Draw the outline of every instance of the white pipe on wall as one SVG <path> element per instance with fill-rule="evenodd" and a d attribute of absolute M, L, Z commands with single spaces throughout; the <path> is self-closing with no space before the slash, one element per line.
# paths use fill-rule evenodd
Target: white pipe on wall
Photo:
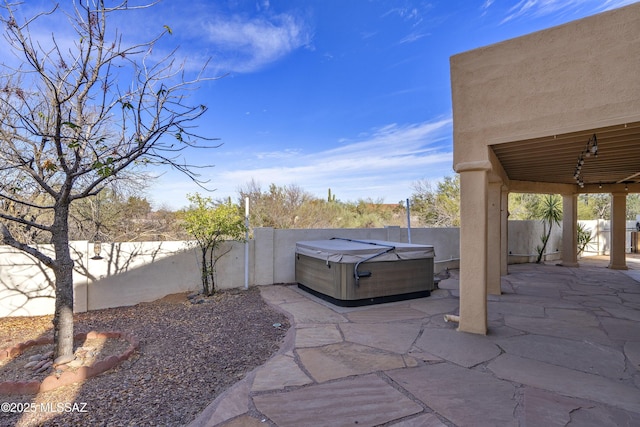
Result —
<path fill-rule="evenodd" d="M 406 199 L 407 221 L 407 227 L 408 239 L 408 243 L 411 243 L 411 234 L 410 215 L 410 202 L 409 198 Z"/>
<path fill-rule="evenodd" d="M 245 235 L 244 268 L 245 279 L 244 284 L 245 290 L 247 290 L 249 286 L 249 199 L 247 196 L 245 199 L 245 224 L 246 230 Z"/>

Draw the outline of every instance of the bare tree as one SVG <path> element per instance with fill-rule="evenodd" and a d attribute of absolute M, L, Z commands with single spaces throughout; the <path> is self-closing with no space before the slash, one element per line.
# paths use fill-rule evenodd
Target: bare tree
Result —
<path fill-rule="evenodd" d="M 251 222 L 254 227 L 271 227 L 283 229 L 288 228 L 301 227 L 299 212 L 304 205 L 314 200 L 314 197 L 300 187 L 294 184 L 282 186 L 278 186 L 274 183 L 270 184 L 268 191 L 263 191 L 259 183 L 252 179 L 249 183 L 239 189 L 239 206 L 244 203 L 245 198 L 249 197 L 251 209 Z"/>
<path fill-rule="evenodd" d="M 197 182 L 199 178 L 192 166 L 180 162 L 182 151 L 188 147 L 200 147 L 212 140 L 196 136 L 193 123 L 206 111 L 205 105 L 189 105 L 188 92 L 205 79 L 201 73 L 190 79 L 175 58 L 175 51 L 156 61 L 151 51 L 162 37 L 172 33 L 167 25 L 159 29 L 158 36 L 142 43 L 124 46 L 120 32 L 107 26 L 113 13 L 152 6 L 133 6 L 126 0 L 114 6 L 106 6 L 104 0 L 76 0 L 68 11 L 57 5 L 51 10 L 26 18 L 20 16 L 22 5 L 4 0 L 0 12 L 6 45 L 13 53 L 13 59 L 6 55 L 0 68 L 0 216 L 1 242 L 30 254 L 52 270 L 55 278 L 56 298 L 54 321 L 55 358 L 60 363 L 73 358 L 73 262 L 69 247 L 69 214 L 72 203 L 97 194 L 113 181 L 125 178 L 139 166 L 165 164 L 180 170 Z M 40 20 L 55 17 L 58 27 L 66 20 L 75 34 L 65 43 L 54 34 L 39 40 L 34 29 Z M 16 224 L 49 235 L 55 254 L 49 257 L 22 235 L 13 232 Z M 27 215 L 29 211 L 49 214 L 45 215 Z M 19 65 L 12 65 L 16 57 Z"/>

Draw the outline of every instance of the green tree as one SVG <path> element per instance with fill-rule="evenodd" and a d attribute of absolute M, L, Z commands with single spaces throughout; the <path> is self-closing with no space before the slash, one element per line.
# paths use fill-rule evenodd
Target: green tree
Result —
<path fill-rule="evenodd" d="M 626 216 L 627 220 L 636 220 L 636 215 L 640 215 L 640 194 L 629 194 L 627 197 L 626 211 L 627 209 Z"/>
<path fill-rule="evenodd" d="M 374 200 L 370 198 L 360 199 L 354 202 L 345 202 L 338 200 L 333 192 L 329 190 L 326 198 L 318 198 L 295 185 L 279 186 L 273 183 L 264 191 L 257 182 L 253 180 L 239 189 L 238 203 L 243 205 L 246 197 L 250 199 L 250 221 L 253 227 L 296 228 L 363 228 L 380 227 L 388 225 L 406 225 L 406 210 L 402 204 L 385 204 L 382 199 Z"/>
<path fill-rule="evenodd" d="M 541 236 L 542 243 L 542 247 L 538 246 L 537 248 L 538 254 L 537 263 L 540 263 L 544 254 L 547 244 L 551 234 L 552 228 L 554 224 L 559 225 L 562 218 L 562 201 L 559 195 L 545 195 L 542 200 L 542 204 L 538 206 L 536 214 L 547 226 L 547 231 L 546 235 Z"/>
<path fill-rule="evenodd" d="M 220 246 L 223 242 L 229 240 L 242 241 L 246 230 L 243 218 L 239 206 L 232 204 L 230 200 L 226 202 L 216 203 L 210 198 L 195 193 L 187 196 L 191 206 L 182 214 L 186 230 L 195 240 L 201 251 L 201 276 L 204 295 L 209 296 L 215 292 L 215 283 L 216 265 L 219 259 L 229 252 L 231 247 L 219 253 Z"/>
<path fill-rule="evenodd" d="M 527 193 L 510 193 L 508 202 L 509 218 L 511 220 L 536 220 L 540 218 L 539 215 L 540 206 L 543 204 L 545 196 L 541 194 Z"/>
<path fill-rule="evenodd" d="M 412 210 L 419 218 L 422 223 L 427 226 L 440 227 L 460 227 L 460 179 L 458 174 L 453 177 L 446 177 L 435 185 L 431 182 L 424 180 L 418 181 L 413 184 L 414 191 L 411 197 L 411 202 Z"/>
<path fill-rule="evenodd" d="M 144 8 L 129 6 L 127 1 L 107 6 L 103 0 L 57 3 L 50 11 L 28 16 L 22 14 L 33 10 L 22 3 L 3 1 L 0 10 L 6 52 L 0 68 L 0 242 L 28 253 L 53 271 L 55 278 L 54 355 L 59 363 L 73 359 L 73 260 L 70 253 L 69 242 L 71 205 L 79 200 L 95 196 L 115 181 L 125 179 L 139 166 L 150 164 L 170 165 L 197 180 L 197 175 L 180 160 L 180 151 L 207 140 L 191 133 L 194 123 L 206 110 L 205 106 L 188 104 L 189 92 L 203 78 L 185 81 L 186 74 L 172 53 L 155 61 L 151 55 L 158 40 L 171 31 L 160 23 L 158 35 L 149 41 L 125 46 L 121 34 L 107 25 L 111 15 Z M 54 246 L 53 255 L 44 252 L 16 232 L 13 226 L 40 230 Z M 40 22 L 54 29 L 69 22 L 69 30 L 75 33 L 73 37 L 44 36 L 38 27 Z M 62 46 L 58 40 L 70 40 Z M 42 215 L 29 215 L 30 210 Z M 19 65 L 11 64 L 17 57 Z"/>
<path fill-rule="evenodd" d="M 582 194 L 578 196 L 578 219 L 582 220 L 601 219 L 610 220 L 610 194 L 595 193 L 590 193 L 588 194 Z"/>

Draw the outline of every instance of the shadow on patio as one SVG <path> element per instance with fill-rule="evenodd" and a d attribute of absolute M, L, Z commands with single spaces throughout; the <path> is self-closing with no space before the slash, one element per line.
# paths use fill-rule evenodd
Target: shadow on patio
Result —
<path fill-rule="evenodd" d="M 456 271 L 428 298 L 357 308 L 334 307 L 291 286 L 261 287 L 263 298 L 290 315 L 293 326 L 280 353 L 213 402 L 191 425 L 232 426 L 403 426 L 497 426 L 516 425 L 539 426 L 640 426 L 640 258 L 628 257 L 629 271 L 608 270 L 606 258 L 582 259 L 580 268 L 530 264 L 510 265 L 510 274 L 502 279 L 503 296 L 489 296 L 489 333 L 486 337 L 457 332 L 454 324 L 444 322 L 444 314 L 458 312 L 458 283 Z"/>

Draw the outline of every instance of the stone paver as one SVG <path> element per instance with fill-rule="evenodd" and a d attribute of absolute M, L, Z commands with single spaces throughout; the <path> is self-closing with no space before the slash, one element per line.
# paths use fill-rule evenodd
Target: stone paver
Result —
<path fill-rule="evenodd" d="M 515 396 L 516 388 L 513 384 L 497 379 L 491 375 L 459 367 L 445 363 L 393 371 L 387 373 L 392 379 L 432 409 L 459 427 L 470 426 L 518 426 L 517 421 L 514 415 L 514 410 L 517 404 Z"/>
<path fill-rule="evenodd" d="M 572 322 L 567 322 L 563 320 L 547 318 L 527 318 L 509 315 L 505 317 L 504 321 L 507 326 L 534 334 L 545 335 L 577 340 L 587 340 L 604 344 L 609 346 L 612 342 L 607 335 L 599 328 L 592 326 L 587 326 Z"/>
<path fill-rule="evenodd" d="M 540 296 L 528 296 L 517 294 L 500 295 L 499 297 L 500 301 L 517 302 L 539 306 L 543 308 L 552 308 L 585 309 L 579 302 L 575 302 L 568 299 L 553 297 L 555 298 Z"/>
<path fill-rule="evenodd" d="M 573 425 L 583 427 L 619 427 L 623 426 L 630 427 L 637 425 L 640 419 L 640 414 L 636 414 L 608 406 L 595 404 L 591 401 L 565 397 L 548 391 L 535 388 L 528 387 L 524 389 L 523 424 L 529 427 L 563 427 Z"/>
<path fill-rule="evenodd" d="M 461 333 L 453 329 L 435 328 L 426 328 L 416 343 L 416 347 L 461 366 L 470 367 L 494 358 L 500 354 L 500 348 L 482 336 L 471 334 Z M 473 351 L 468 350 L 473 347 Z"/>
<path fill-rule="evenodd" d="M 490 325 L 487 334 L 487 338 L 493 342 L 498 339 L 501 339 L 515 336 L 524 335 L 526 332 L 505 326 L 496 326 Z"/>
<path fill-rule="evenodd" d="M 288 313 L 292 328 L 279 353 L 215 400 L 189 426 L 339 426 L 386 425 L 398 427 L 489 426 L 640 426 L 640 284 L 623 272 L 609 270 L 592 262 L 590 267 L 573 268 L 530 264 L 509 266 L 510 274 L 502 278 L 503 295 L 488 297 L 488 336 L 482 336 L 458 332 L 455 324 L 444 322 L 443 313 L 459 313 L 457 270 L 452 270 L 452 278 L 442 282 L 433 297 L 364 307 L 335 307 L 292 286 L 261 287 L 264 300 Z"/>
<path fill-rule="evenodd" d="M 582 295 L 595 295 L 604 296 L 609 294 L 613 294 L 615 291 L 604 286 L 600 283 L 581 284 L 577 283 L 573 283 L 569 285 L 571 290 L 566 292 L 565 295 L 569 294 Z"/>
<path fill-rule="evenodd" d="M 295 343 L 297 348 L 314 347 L 337 343 L 342 342 L 343 340 L 339 330 L 333 323 L 329 325 L 320 325 L 296 329 Z"/>
<path fill-rule="evenodd" d="M 297 292 L 293 289 L 289 287 L 279 286 L 261 286 L 259 287 L 261 295 L 265 300 L 273 304 L 280 304 L 289 302 L 304 301 L 308 300 L 304 296 Z"/>
<path fill-rule="evenodd" d="M 624 352 L 630 363 L 636 370 L 640 372 L 640 341 L 627 341 L 624 346 Z"/>
<path fill-rule="evenodd" d="M 342 331 L 346 340 L 352 342 L 393 352 L 403 354 L 409 350 L 420 333 L 421 327 L 421 323 L 399 323 L 377 324 L 362 324 L 346 323 L 339 326 Z"/>
<path fill-rule="evenodd" d="M 446 424 L 442 423 L 438 417 L 434 414 L 431 413 L 427 414 L 422 414 L 412 418 L 398 422 L 390 425 L 393 427 L 447 427 Z"/>
<path fill-rule="evenodd" d="M 407 355 L 416 359 L 422 360 L 422 361 L 431 363 L 434 362 L 440 362 L 444 360 L 437 356 L 418 348 L 414 347 L 407 354 Z"/>
<path fill-rule="evenodd" d="M 309 300 L 296 301 L 298 302 L 284 303 L 279 305 L 282 309 L 292 315 L 296 323 L 324 323 L 322 324 L 348 322 L 343 316 L 324 306 Z"/>
<path fill-rule="evenodd" d="M 617 295 L 626 303 L 633 303 L 640 304 L 640 293 L 630 293 L 622 292 Z M 638 287 L 640 288 L 640 284 Z"/>
<path fill-rule="evenodd" d="M 621 319 L 626 319 L 635 321 L 640 323 L 640 310 L 638 310 L 617 306 L 615 307 L 603 307 L 603 309 L 609 313 L 614 317 Z"/>
<path fill-rule="evenodd" d="M 403 357 L 400 355 L 352 343 L 343 343 L 315 348 L 305 348 L 297 350 L 301 363 L 317 382 L 324 382 L 335 379 L 404 367 L 405 363 Z"/>
<path fill-rule="evenodd" d="M 513 302 L 505 301 L 503 297 L 501 302 L 488 302 L 488 310 L 493 313 L 510 314 L 527 317 L 545 317 L 545 308 L 535 304 L 527 304 L 519 302 Z"/>
<path fill-rule="evenodd" d="M 635 321 L 612 318 L 601 318 L 601 323 L 609 338 L 613 340 L 632 341 L 640 341 L 640 323 Z"/>
<path fill-rule="evenodd" d="M 568 425 L 571 420 L 571 413 L 582 406 L 576 399 L 567 398 L 544 390 L 528 387 L 524 389 L 523 410 L 523 424 L 529 427 L 563 427 Z"/>
<path fill-rule="evenodd" d="M 249 416 L 244 415 L 234 419 L 228 422 L 224 423 L 221 427 L 264 427 L 264 423 L 260 420 Z"/>
<path fill-rule="evenodd" d="M 524 357 L 593 374 L 601 375 L 613 379 L 622 378 L 625 368 L 625 355 L 617 349 L 586 341 L 576 341 L 553 337 L 537 335 L 524 335 L 495 341 L 508 354 Z"/>
<path fill-rule="evenodd" d="M 362 323 L 381 323 L 417 319 L 423 318 L 426 313 L 408 307 L 408 303 L 401 305 L 393 305 L 382 307 L 373 307 L 369 309 L 350 313 L 346 315 L 351 322 Z"/>
<path fill-rule="evenodd" d="M 281 427 L 323 426 L 332 427 L 375 426 L 421 412 L 423 408 L 386 383 L 375 375 L 367 375 L 328 384 L 317 385 L 290 392 L 255 396 L 253 400 L 257 409 Z"/>
<path fill-rule="evenodd" d="M 596 295 L 592 296 L 576 295 L 565 295 L 564 298 L 567 301 L 573 301 L 578 303 L 584 307 L 590 307 L 597 308 L 607 306 L 614 306 L 622 303 L 621 298 L 617 296 L 607 295 Z"/>
<path fill-rule="evenodd" d="M 423 298 L 411 302 L 410 307 L 421 311 L 427 315 L 432 315 L 448 313 L 457 312 L 459 305 L 459 301 L 455 299 L 437 299 Z"/>
<path fill-rule="evenodd" d="M 292 386 L 298 386 L 312 383 L 312 381 L 297 365 L 293 357 L 285 355 L 278 355 L 271 359 L 264 365 L 257 370 L 251 391 L 258 391 L 274 390 Z"/>
<path fill-rule="evenodd" d="M 245 380 L 238 383 L 225 393 L 219 397 L 200 413 L 198 417 L 187 426 L 192 427 L 211 427 L 216 426 L 230 419 L 241 415 L 247 412 L 249 408 L 249 403 L 250 381 Z"/>
<path fill-rule="evenodd" d="M 503 354 L 491 362 L 487 367 L 500 378 L 519 383 L 555 392 L 567 396 L 592 400 L 630 411 L 640 413 L 640 390 L 620 382 L 601 377 L 546 363 L 507 354 Z"/>
<path fill-rule="evenodd" d="M 637 270 L 629 270 L 622 272 L 627 275 L 631 278 L 635 280 L 636 282 L 640 282 L 640 270 L 636 269 Z"/>
<path fill-rule="evenodd" d="M 603 406 L 594 406 L 584 402 L 586 404 L 571 413 L 571 421 L 573 425 L 584 427 L 633 427 L 640 426 L 640 414 L 633 413 L 614 408 Z"/>
<path fill-rule="evenodd" d="M 536 283 L 535 286 L 522 286 L 516 287 L 516 292 L 520 295 L 552 297 L 560 299 L 562 289 L 563 290 L 569 290 L 568 286 L 559 284 L 542 284 Z"/>
<path fill-rule="evenodd" d="M 584 326 L 597 327 L 599 326 L 599 321 L 597 317 L 591 313 L 578 309 L 547 308 L 545 311 L 547 316 L 552 319 L 559 320 L 565 322 L 570 322 Z"/>

